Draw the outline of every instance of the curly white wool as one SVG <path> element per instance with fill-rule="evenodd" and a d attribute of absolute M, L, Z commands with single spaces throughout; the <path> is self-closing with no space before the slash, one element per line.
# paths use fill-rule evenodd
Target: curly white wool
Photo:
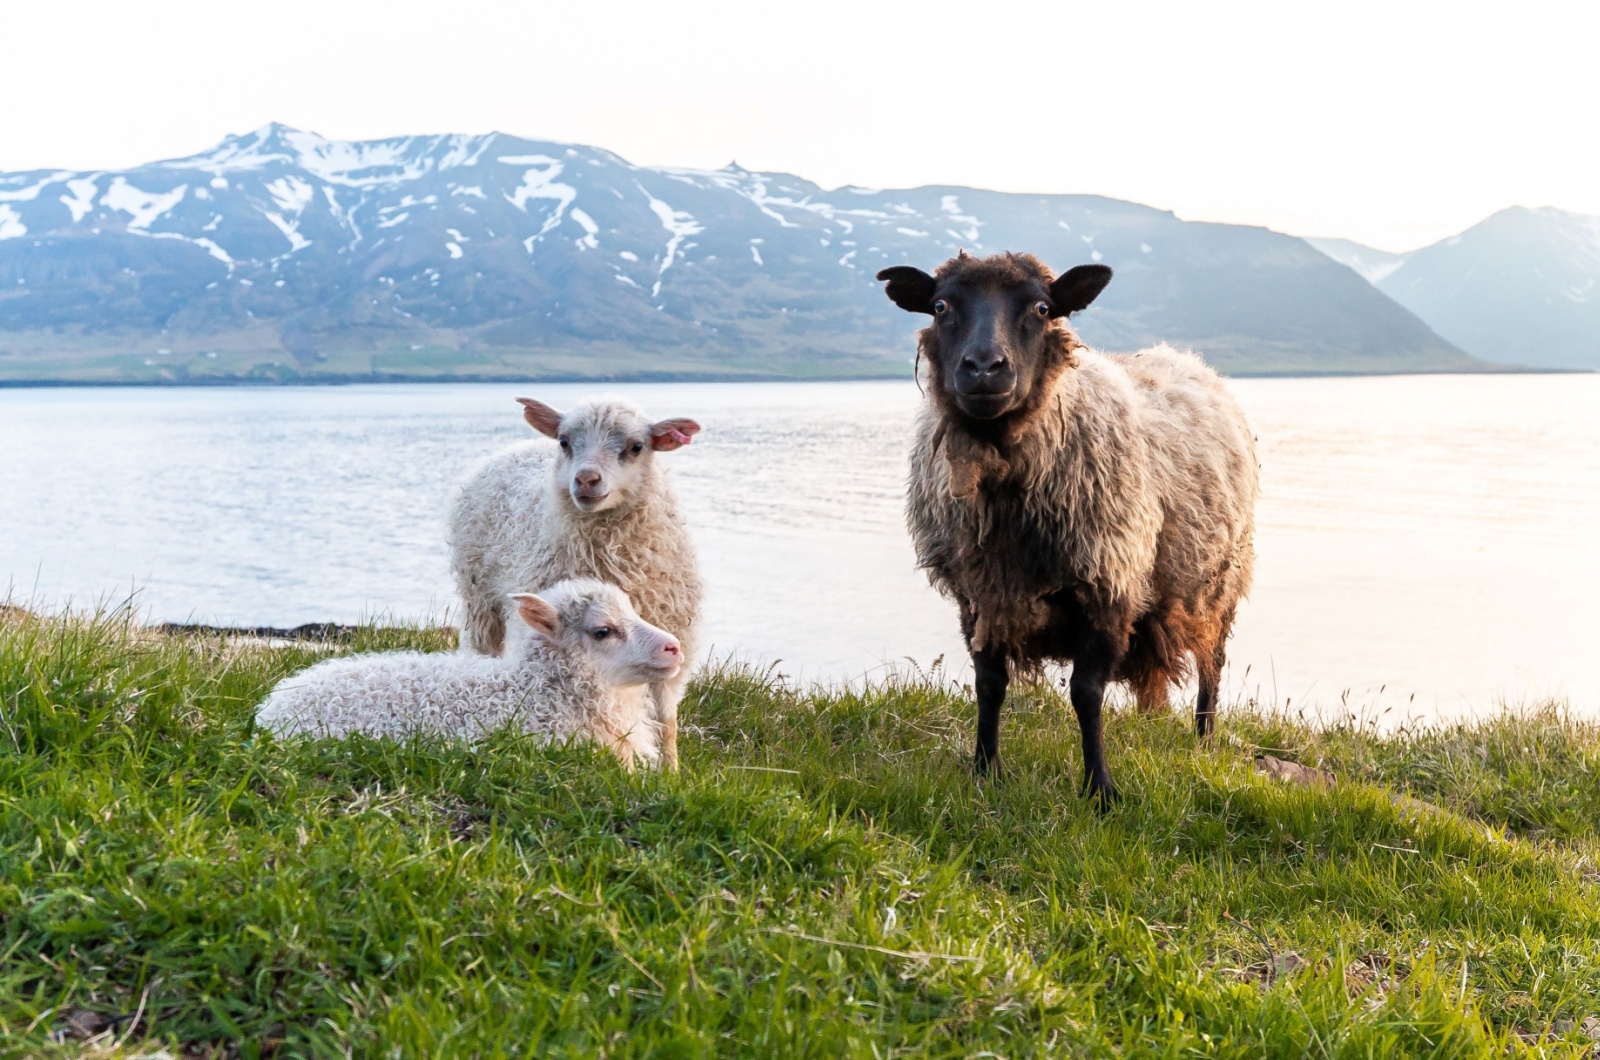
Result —
<path fill-rule="evenodd" d="M 561 414 L 529 401 L 528 422 L 551 436 L 517 444 L 488 458 L 462 484 L 452 506 L 449 534 L 453 574 L 463 605 L 462 647 L 484 653 L 499 652 L 507 622 L 506 594 L 521 588 L 545 586 L 569 577 L 599 578 L 625 591 L 645 620 L 677 636 L 690 663 L 698 649 L 701 583 L 697 558 L 666 475 L 655 463 L 655 448 L 673 448 L 687 441 L 687 433 L 662 442 L 662 435 L 680 428 L 691 435 L 699 426 L 684 420 L 649 421 L 639 409 L 619 398 L 601 398 Z M 677 706 L 691 668 L 686 665 L 674 679 L 654 682 L 651 691 L 665 763 L 676 765 Z M 584 511 L 573 498 L 575 461 L 583 453 L 595 454 L 614 492 L 608 507 Z M 618 460 L 625 448 L 643 442 L 643 450 L 632 459 Z M 564 452 L 553 439 L 556 434 L 569 439 L 570 452 Z M 540 422 L 534 407 L 560 419 Z"/>
<path fill-rule="evenodd" d="M 328 660 L 279 682 L 257 711 L 257 723 L 274 733 L 337 737 L 353 734 L 392 738 L 438 735 L 475 741 L 504 727 L 554 740 L 591 739 L 606 747 L 629 766 L 637 758 L 654 765 L 660 758 L 658 729 L 642 674 L 626 685 L 597 660 L 580 635 L 552 641 L 518 622 L 512 624 L 505 653 L 491 657 L 468 652 L 440 653 L 399 652 L 366 654 Z M 620 590 L 592 581 L 568 581 L 543 593 L 570 628 L 581 632 L 584 616 L 598 606 L 633 617 L 639 628 L 673 641 L 637 619 Z"/>

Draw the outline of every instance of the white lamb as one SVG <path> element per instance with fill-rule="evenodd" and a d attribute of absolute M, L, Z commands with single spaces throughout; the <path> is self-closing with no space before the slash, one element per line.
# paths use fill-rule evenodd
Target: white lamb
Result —
<path fill-rule="evenodd" d="M 384 737 L 436 734 L 473 740 L 506 726 L 553 740 L 592 738 L 630 766 L 636 758 L 655 765 L 661 754 L 647 683 L 673 678 L 683 667 L 684 653 L 676 637 L 642 621 L 621 589 L 592 580 L 567 580 L 537 594 L 515 594 L 512 598 L 522 619 L 501 655 L 402 652 L 359 655 L 325 661 L 280 682 L 258 710 L 257 721 L 275 733 L 341 736 L 356 733 Z"/>
<path fill-rule="evenodd" d="M 651 422 L 636 407 L 615 398 L 586 402 L 564 414 L 536 400 L 521 398 L 526 421 L 545 438 L 520 443 L 493 456 L 473 472 L 457 494 L 449 522 L 452 566 L 463 607 L 462 648 L 488 654 L 500 651 L 506 628 L 507 593 L 575 577 L 595 578 L 615 584 L 627 593 L 644 619 L 678 636 L 687 662 L 697 650 L 701 584 L 697 559 L 664 471 L 656 467 L 655 454 L 685 446 L 700 428 L 693 420 L 678 418 Z M 677 764 L 677 706 L 690 671 L 686 665 L 674 676 L 655 680 L 651 689 L 655 719 L 660 727 L 662 761 L 671 768 Z"/>

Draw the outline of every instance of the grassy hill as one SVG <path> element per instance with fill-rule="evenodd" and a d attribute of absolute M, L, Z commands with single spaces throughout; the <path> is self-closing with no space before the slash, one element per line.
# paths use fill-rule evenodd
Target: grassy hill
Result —
<path fill-rule="evenodd" d="M 486 1056 L 1588 1056 L 1600 1009 L 1600 730 L 1552 711 L 1385 738 L 1357 725 L 1316 732 L 1288 719 L 1228 715 L 1219 740 L 1198 749 L 1183 720 L 1112 713 L 1107 744 L 1126 801 L 1102 817 L 1077 798 L 1076 734 L 1068 709 L 1048 686 L 1023 691 L 1007 716 L 1004 779 L 979 784 L 967 768 L 970 706 L 935 675 L 855 693 L 797 690 L 750 672 L 711 672 L 690 686 L 681 774 L 625 773 L 602 754 L 499 736 L 474 749 L 437 743 L 280 742 L 251 729 L 252 709 L 272 682 L 321 656 L 319 649 L 150 633 L 120 614 L 57 623 L 10 611 L 0 615 L 0 1047 L 3 1055 Z M 1332 787 L 1283 783 L 1251 768 L 1256 749 L 1337 773 Z M 448 646 L 442 631 L 372 629 L 350 647 Z"/>

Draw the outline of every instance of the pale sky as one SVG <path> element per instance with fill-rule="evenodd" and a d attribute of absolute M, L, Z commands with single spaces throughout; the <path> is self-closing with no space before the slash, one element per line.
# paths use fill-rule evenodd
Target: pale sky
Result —
<path fill-rule="evenodd" d="M 1342 236 L 1390 250 L 1406 250 L 1451 234 L 1512 203 L 1600 214 L 1600 6 L 1592 3 L 1221 3 L 837 2 L 773 3 L 454 0 L 446 3 L 279 0 L 249 5 L 181 0 L 5 2 L 0 7 L 0 170 L 119 168 L 191 153 L 274 120 L 340 139 L 486 130 L 606 147 L 637 163 L 791 171 L 828 187 L 957 184 L 1016 191 L 1100 194 L 1174 210 L 1181 218 L 1255 224 L 1301 235 Z"/>

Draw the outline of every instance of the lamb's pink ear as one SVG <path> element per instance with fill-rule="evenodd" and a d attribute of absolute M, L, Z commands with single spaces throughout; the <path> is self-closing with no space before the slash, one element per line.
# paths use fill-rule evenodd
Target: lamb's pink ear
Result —
<path fill-rule="evenodd" d="M 528 398 L 516 398 L 518 402 L 524 406 L 524 418 L 534 429 L 551 438 L 558 436 L 561 414 L 557 410 L 539 401 Z"/>
<path fill-rule="evenodd" d="M 657 451 L 670 451 L 689 444 L 693 435 L 702 429 L 695 420 L 684 418 L 675 418 L 659 421 L 651 425 L 652 448 Z"/>
<path fill-rule="evenodd" d="M 511 599 L 517 603 L 519 614 L 523 621 L 536 632 L 547 638 L 555 638 L 561 630 L 561 621 L 559 613 L 556 608 L 536 594 L 512 594 Z"/>

